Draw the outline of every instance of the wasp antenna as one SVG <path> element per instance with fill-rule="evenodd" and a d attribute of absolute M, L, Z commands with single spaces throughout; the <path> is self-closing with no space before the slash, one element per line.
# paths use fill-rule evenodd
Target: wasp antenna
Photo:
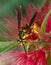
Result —
<path fill-rule="evenodd" d="M 33 16 L 31 20 L 30 21 L 29 25 L 27 29 L 28 33 L 30 30 L 30 28 L 34 21 L 36 17 L 37 13 L 37 11 Z"/>
<path fill-rule="evenodd" d="M 18 31 L 20 29 L 21 23 L 21 6 L 19 6 L 17 10 L 18 14 L 17 16 L 18 22 Z"/>

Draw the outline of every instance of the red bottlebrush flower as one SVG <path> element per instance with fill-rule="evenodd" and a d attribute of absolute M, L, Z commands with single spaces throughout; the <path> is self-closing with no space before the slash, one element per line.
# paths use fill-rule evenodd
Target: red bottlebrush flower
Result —
<path fill-rule="evenodd" d="M 43 42 L 51 42 L 51 32 L 47 33 L 46 33 L 42 36 L 45 36 L 43 38 Z"/>
<path fill-rule="evenodd" d="M 46 14 L 48 13 L 49 9 L 51 9 L 51 3 L 50 5 L 49 0 L 46 0 L 46 3 L 43 9 L 42 10 L 43 13 Z"/>
<path fill-rule="evenodd" d="M 47 26 L 46 27 L 46 31 L 47 33 L 51 31 L 51 14 L 48 19 Z"/>
<path fill-rule="evenodd" d="M 19 36 L 18 33 L 18 22 L 16 21 L 17 19 L 11 16 L 7 16 L 9 17 L 3 18 L 4 22 L 5 23 L 3 23 L 6 28 L 9 32 L 9 33 L 10 34 L 6 33 L 3 34 L 3 36 L 9 40 L 13 40 L 16 39 L 17 40 Z M 20 28 L 26 27 L 26 25 L 24 21 L 24 17 L 22 15 L 21 18 L 21 22 L 22 20 Z M 7 34 L 9 35 L 5 35 Z M 16 16 L 15 15 L 15 17 L 16 17 Z"/>
<path fill-rule="evenodd" d="M 46 55 L 45 52 L 42 50 L 29 51 L 26 53 L 22 51 L 17 51 L 17 50 L 16 51 L 10 52 L 4 54 L 2 54 L 0 58 L 1 58 L 1 62 L 5 62 L 5 65 L 7 64 L 7 65 L 46 65 L 46 62 L 47 60 L 46 60 Z M 15 17 L 8 16 L 10 17 L 4 18 L 4 21 L 3 23 L 6 29 L 7 28 L 7 29 L 9 31 L 8 33 L 4 32 L 1 30 L 1 32 L 5 37 L 8 38 L 8 40 L 15 40 L 16 39 L 17 42 L 17 39 L 20 39 L 18 38 L 20 36 L 18 35 L 19 31 L 21 31 L 22 32 L 22 28 L 26 27 L 26 24 L 28 24 L 28 26 L 32 17 L 34 12 L 34 8 L 31 9 L 31 6 L 28 5 L 26 8 L 26 12 L 27 14 L 25 18 L 21 15 L 21 25 L 20 28 L 21 28 L 21 30 L 18 31 L 18 23 L 16 22 L 17 18 L 15 19 Z M 46 7 L 44 8 L 44 10 L 41 10 L 40 12 L 38 12 L 36 17 L 34 21 L 34 25 L 35 25 L 35 23 L 40 27 L 41 27 L 42 21 L 43 21 L 44 17 L 45 14 L 48 12 L 49 9 Z M 35 31 L 37 31 L 38 29 L 33 28 L 36 30 L 33 32 L 31 31 L 30 34 L 28 34 L 28 37 L 26 37 L 26 40 L 36 40 L 39 39 L 39 37 L 38 34 L 35 33 Z M 47 21 L 46 32 L 50 32 L 51 31 L 51 25 L 50 24 L 51 24 L 51 17 L 49 17 L 48 22 Z M 50 34 L 50 36 L 45 34 L 44 39 L 45 42 L 51 42 L 51 39 L 50 39 L 51 37 L 50 38 L 51 34 Z M 20 40 L 22 42 L 22 39 Z M 25 20 L 26 22 L 24 22 Z M 23 40 L 23 42 L 25 41 Z M 45 13 L 45 12 L 47 12 Z M 27 23 L 25 24 L 25 23 Z M 27 32 L 27 30 L 26 31 Z M 38 32 L 39 33 L 39 31 Z M 8 35 L 8 34 L 10 34 Z M 48 7 L 49 7 L 49 6 Z M 46 8 L 46 9 L 45 8 Z M 33 11 L 32 11 L 33 10 Z M 41 11 L 42 11 L 42 12 Z M 44 14 L 43 13 L 44 13 Z M 19 17 L 18 17 L 19 18 Z M 30 27 L 31 28 L 31 27 Z M 36 27 L 37 28 L 37 27 Z M 26 34 L 26 33 L 25 33 Z M 24 35 L 24 34 L 23 34 Z M 18 40 L 19 41 L 19 40 Z"/>
<path fill-rule="evenodd" d="M 29 51 L 27 54 L 25 52 L 20 52 L 20 51 L 13 51 L 13 52 L 8 52 L 8 53 L 1 55 L 1 58 L 2 60 L 1 60 L 3 62 L 5 61 L 5 63 L 8 63 L 4 65 L 7 65 L 8 64 L 9 65 L 10 64 L 10 65 L 46 65 L 46 56 L 45 56 L 45 52 L 43 50 Z M 2 58 L 3 58 L 3 59 Z"/>
<path fill-rule="evenodd" d="M 19 36 L 18 36 L 18 23 L 16 21 L 17 20 L 16 16 L 15 17 L 9 16 L 8 17 L 4 18 L 4 23 L 3 23 L 5 27 L 10 32 L 6 34 L 6 33 L 1 31 L 1 34 L 9 40 L 15 40 L 16 39 L 16 40 L 19 39 Z M 29 5 L 26 7 L 26 16 L 24 18 L 21 13 L 21 26 L 20 26 L 21 28 L 26 27 L 26 24 L 28 24 L 29 25 L 30 21 L 34 14 L 33 13 L 35 13 L 37 11 L 37 8 L 34 5 L 32 5 L 32 9 L 30 5 Z M 46 11 L 44 7 L 41 11 L 38 11 L 36 18 L 35 18 L 34 23 L 36 23 L 38 26 L 41 27 L 42 22 L 44 18 L 44 15 Z M 49 32 L 49 30 L 51 30 L 51 25 L 50 24 L 51 22 L 50 21 L 51 21 L 51 18 L 48 20 L 47 27 L 46 27 L 46 32 Z M 32 35 L 30 36 L 31 39 L 36 40 L 38 37 L 36 34 L 32 33 Z M 51 5 L 48 5 L 48 7 L 46 8 L 48 10 L 49 10 Z M 44 10 L 44 12 L 43 11 Z M 47 8 L 48 8 L 48 9 Z M 9 35 L 8 35 L 9 34 Z M 11 35 L 10 34 L 11 34 Z"/>
<path fill-rule="evenodd" d="M 28 40 L 37 40 L 38 38 L 38 37 L 35 33 L 31 33 L 28 37 L 25 38 Z"/>

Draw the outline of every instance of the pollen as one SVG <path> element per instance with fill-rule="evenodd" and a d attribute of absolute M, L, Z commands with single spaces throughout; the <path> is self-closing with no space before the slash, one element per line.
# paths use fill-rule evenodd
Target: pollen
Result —
<path fill-rule="evenodd" d="M 29 36 L 25 34 L 22 38 L 24 39 Z"/>

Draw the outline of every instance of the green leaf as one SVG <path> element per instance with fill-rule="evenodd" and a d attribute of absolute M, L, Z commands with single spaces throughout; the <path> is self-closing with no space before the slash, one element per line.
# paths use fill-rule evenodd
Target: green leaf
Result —
<path fill-rule="evenodd" d="M 50 9 L 47 15 L 46 15 L 43 21 L 41 27 L 41 31 L 43 35 L 45 32 L 47 22 L 48 18 L 51 13 L 51 11 Z"/>
<path fill-rule="evenodd" d="M 0 41 L 7 41 L 9 39 L 5 38 L 1 33 L 0 35 Z"/>
<path fill-rule="evenodd" d="M 15 49 L 17 46 L 17 42 L 13 41 L 8 41 L 6 42 L 0 42 L 0 53 L 4 53 L 11 50 Z"/>
<path fill-rule="evenodd" d="M 0 0 L 0 7 L 1 5 L 0 10 L 0 14 L 1 16 L 6 14 L 13 10 L 14 9 L 15 9 L 16 4 L 19 5 L 21 5 L 24 9 L 22 9 L 25 10 L 25 8 L 27 5 L 33 3 L 35 6 L 37 4 L 42 7 L 45 3 L 47 1 L 45 0 L 6 0 L 8 1 L 4 0 L 4 2 Z M 24 14 L 24 12 L 23 10 L 23 14 Z"/>

